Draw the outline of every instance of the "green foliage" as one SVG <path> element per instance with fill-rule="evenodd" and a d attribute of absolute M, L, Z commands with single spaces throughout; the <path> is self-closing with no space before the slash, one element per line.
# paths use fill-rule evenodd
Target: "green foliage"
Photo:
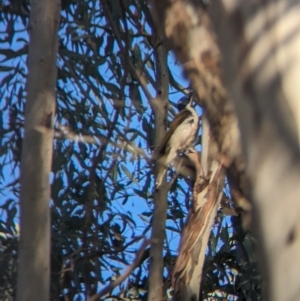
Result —
<path fill-rule="evenodd" d="M 151 93 L 155 95 L 156 74 L 155 53 L 157 46 L 154 37 L 153 21 L 146 1 L 135 0 L 111 1 L 81 0 L 77 1 L 63 1 L 59 37 L 57 95 L 57 108 L 55 120 L 55 136 L 51 183 L 52 241 L 51 270 L 51 300 L 61 300 L 65 294 L 71 300 L 84 300 L 101 289 L 106 284 L 119 274 L 132 262 L 134 255 L 144 236 L 149 237 L 150 223 L 152 212 L 153 179 L 150 153 L 154 149 L 153 140 L 154 117 L 134 69 L 141 71 Z M 0 211 L 0 300 L 11 300 L 16 286 L 16 264 L 18 229 L 19 172 L 24 120 L 26 65 L 28 46 L 28 36 L 27 31 L 28 17 L 20 7 L 15 7 L 9 1 L 0 8 L 0 62 L 1 95 L 0 150 L 0 188 L 1 192 Z M 202 293 L 204 300 L 220 291 L 237 300 L 260 300 L 260 287 L 250 235 L 246 235 L 240 240 L 234 223 L 229 227 L 221 216 L 216 222 L 217 231 L 213 231 L 208 249 Z M 189 205 L 189 187 L 183 179 L 179 179 L 170 193 L 165 250 L 166 258 L 176 256 L 180 232 L 183 226 Z M 113 292 L 115 296 L 144 300 L 147 290 L 148 250 L 146 250 L 142 263 L 122 286 Z M 170 120 L 174 112 L 173 103 L 182 96 L 180 89 L 187 84 L 170 53 L 168 60 L 170 72 Z M 166 260 L 166 277 L 170 277 L 171 261 Z M 246 261 L 240 254 L 240 248 L 249 257 Z"/>
<path fill-rule="evenodd" d="M 209 243 L 207 250 L 207 254 L 204 267 L 204 275 L 201 286 L 202 294 L 202 300 L 214 300 L 218 299 L 233 300 L 262 300 L 261 281 L 261 277 L 257 268 L 257 261 L 253 248 L 254 244 L 251 235 L 243 231 L 240 217 L 225 218 L 219 213 L 212 231 Z"/>

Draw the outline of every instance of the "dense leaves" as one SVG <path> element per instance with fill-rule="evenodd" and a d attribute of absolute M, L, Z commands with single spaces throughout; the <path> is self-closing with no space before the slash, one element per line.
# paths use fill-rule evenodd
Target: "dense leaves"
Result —
<path fill-rule="evenodd" d="M 51 300 L 61 300 L 64 296 L 70 300 L 84 300 L 94 294 L 123 271 L 132 261 L 136 251 L 144 237 L 149 237 L 150 224 L 152 213 L 153 182 L 151 155 L 153 148 L 153 113 L 147 99 L 147 91 L 155 97 L 157 70 L 155 52 L 159 44 L 147 1 L 130 0 L 108 1 L 76 1 L 63 1 L 59 36 L 60 42 L 57 60 L 58 71 L 54 150 L 51 179 L 52 245 L 51 268 Z M 26 0 L 17 4 L 12 0 L 0 5 L 0 93 L 1 97 L 0 146 L 0 182 L 1 188 L 0 211 L 0 292 L 1 300 L 11 300 L 15 291 L 17 242 L 18 234 L 19 169 L 22 146 L 25 101 L 26 63 L 28 44 L 28 34 L 27 30 L 29 5 Z M 202 290 L 202 299 L 231 297 L 236 300 L 260 300 L 260 280 L 256 270 L 256 263 L 250 234 L 244 234 L 236 216 L 233 222 L 220 213 L 215 222 L 208 248 Z M 190 188 L 184 179 L 177 179 L 170 191 L 165 252 L 165 278 L 169 280 L 177 251 L 179 238 L 189 206 Z M 139 268 L 135 269 L 129 280 L 113 291 L 113 295 L 134 300 L 145 300 L 147 292 L 148 249 Z M 172 104 L 182 96 L 181 89 L 188 87 L 171 53 L 168 58 L 170 77 L 170 121 L 176 111 Z M 166 297 L 170 285 L 166 280 Z"/>

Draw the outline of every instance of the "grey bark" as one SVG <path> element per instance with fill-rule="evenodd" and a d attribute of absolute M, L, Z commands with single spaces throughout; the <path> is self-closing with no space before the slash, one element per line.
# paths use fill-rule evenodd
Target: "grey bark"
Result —
<path fill-rule="evenodd" d="M 149 280 L 148 301 L 156 301 L 163 300 L 163 270 L 164 266 L 163 257 L 163 246 L 165 238 L 165 229 L 167 210 L 167 202 L 168 186 L 166 183 L 166 177 L 165 177 L 159 189 L 155 191 L 154 198 L 154 208 L 152 220 L 152 224 L 150 258 Z M 149 100 L 155 116 L 155 145 L 157 146 L 163 138 L 166 132 L 168 105 L 168 90 L 169 80 L 167 64 L 167 52 L 163 44 L 157 48 L 155 55 L 156 61 L 157 94 L 156 98 Z M 155 174 L 157 174 L 157 166 L 155 169 Z"/>
<path fill-rule="evenodd" d="M 299 280 L 300 263 L 298 259 L 300 250 L 300 225 L 299 221 L 300 207 L 299 199 L 300 191 L 300 152 L 299 148 L 300 120 L 299 89 L 300 57 L 299 53 L 300 37 L 299 1 L 236 1 L 225 0 L 215 2 L 210 11 L 212 20 L 216 30 L 220 47 L 224 57 L 223 64 L 224 74 L 231 74 L 224 78 L 229 94 L 235 105 L 241 131 L 242 143 L 247 162 L 247 173 L 250 180 L 253 205 L 253 228 L 258 239 L 259 258 L 266 286 L 266 300 L 279 301 L 299 300 L 300 285 Z"/>
<path fill-rule="evenodd" d="M 19 247 L 17 286 L 17 301 L 49 300 L 50 260 L 50 177 L 52 154 L 53 134 L 53 120 L 55 112 L 55 105 L 56 99 L 55 95 L 56 79 L 56 60 L 58 44 L 58 29 L 60 18 L 60 0 L 36 0 L 31 2 L 30 23 L 30 39 L 28 61 L 27 94 L 25 114 L 25 134 L 22 147 L 21 168 L 21 180 L 20 213 L 21 227 Z"/>

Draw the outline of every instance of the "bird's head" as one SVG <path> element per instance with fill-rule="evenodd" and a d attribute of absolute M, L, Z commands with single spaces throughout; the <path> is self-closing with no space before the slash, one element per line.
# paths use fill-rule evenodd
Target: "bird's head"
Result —
<path fill-rule="evenodd" d="M 191 106 L 191 104 L 193 100 L 193 93 L 191 92 L 181 98 L 178 102 L 177 104 L 177 108 L 180 112 L 181 111 L 187 107 L 187 106 Z"/>

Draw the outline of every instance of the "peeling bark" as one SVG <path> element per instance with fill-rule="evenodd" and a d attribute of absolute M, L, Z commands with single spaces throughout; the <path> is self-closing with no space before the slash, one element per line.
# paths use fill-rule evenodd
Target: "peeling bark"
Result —
<path fill-rule="evenodd" d="M 205 252 L 211 231 L 211 227 L 223 194 L 224 180 L 224 171 L 220 162 L 213 161 L 210 176 L 203 177 L 199 177 L 194 189 L 198 191 L 194 194 L 193 207 L 190 211 L 187 221 L 182 234 L 179 250 L 179 254 L 177 258 L 173 273 L 172 285 L 175 289 L 174 300 L 199 300 L 200 285 L 202 274 L 202 270 L 205 257 Z"/>

